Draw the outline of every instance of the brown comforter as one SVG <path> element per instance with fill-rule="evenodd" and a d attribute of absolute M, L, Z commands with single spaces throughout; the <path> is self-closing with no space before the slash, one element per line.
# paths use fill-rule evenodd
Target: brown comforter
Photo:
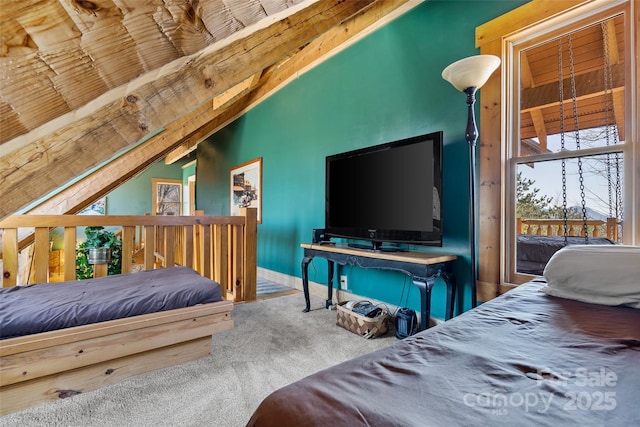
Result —
<path fill-rule="evenodd" d="M 602 426 L 623 426 L 640 425 L 640 309 L 603 306 L 557 298 L 539 292 L 542 281 L 526 283 L 501 297 L 486 303 L 443 324 L 408 338 L 386 349 L 363 356 L 319 372 L 274 392 L 261 403 L 249 421 L 248 426 L 519 426 Z"/>

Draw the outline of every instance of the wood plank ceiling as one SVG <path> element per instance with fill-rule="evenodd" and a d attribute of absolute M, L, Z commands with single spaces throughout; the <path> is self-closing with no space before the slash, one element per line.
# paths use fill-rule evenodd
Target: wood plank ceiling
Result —
<path fill-rule="evenodd" d="M 538 154 L 547 150 L 547 136 L 560 134 L 562 127 L 565 132 L 574 132 L 576 111 L 579 130 L 616 126 L 620 142 L 625 139 L 624 124 L 625 54 L 624 17 L 619 15 L 606 20 L 601 24 L 586 27 L 561 37 L 561 50 L 556 39 L 522 51 L 520 57 L 521 71 L 520 136 L 523 152 L 529 154 Z M 560 77 L 562 77 L 562 94 L 565 118 L 562 124 L 560 118 Z M 562 71 L 559 73 L 559 58 L 562 58 Z M 573 96 L 574 92 L 576 108 L 574 113 Z M 571 51 L 569 47 L 569 35 L 571 40 Z"/>
<path fill-rule="evenodd" d="M 194 149 L 199 142 L 261 101 L 299 73 L 396 16 L 416 6 L 424 0 L 115 0 L 3 0 L 0 9 L 0 219 L 23 209 L 35 214 L 74 213 L 163 157 L 172 162 Z"/>

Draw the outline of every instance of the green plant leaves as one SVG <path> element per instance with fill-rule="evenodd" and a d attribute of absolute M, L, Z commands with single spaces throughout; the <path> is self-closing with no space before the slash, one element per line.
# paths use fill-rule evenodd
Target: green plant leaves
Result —
<path fill-rule="evenodd" d="M 121 241 L 114 232 L 105 229 L 101 226 L 85 227 L 85 241 L 77 245 L 76 250 L 76 280 L 85 280 L 93 277 L 93 266 L 88 263 L 88 252 L 89 248 L 95 248 L 106 247 L 111 248 L 111 260 L 108 266 L 108 275 L 120 274 L 122 270 L 122 245 Z"/>

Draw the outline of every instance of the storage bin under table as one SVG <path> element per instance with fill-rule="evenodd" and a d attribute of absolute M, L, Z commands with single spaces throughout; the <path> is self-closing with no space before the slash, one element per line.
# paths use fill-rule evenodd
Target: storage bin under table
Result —
<path fill-rule="evenodd" d="M 352 248 L 346 245 L 326 244 L 301 244 L 305 254 L 302 261 L 302 280 L 306 306 L 303 312 L 308 312 L 310 308 L 310 301 L 308 283 L 308 265 L 315 256 L 326 259 L 328 263 L 328 295 L 325 305 L 328 309 L 332 304 L 332 296 L 334 277 L 334 264 L 338 264 L 338 268 L 343 265 L 357 266 L 361 268 L 399 271 L 410 276 L 414 284 L 418 287 L 421 297 L 421 330 L 427 329 L 431 312 L 431 290 L 435 285 L 438 278 L 442 279 L 447 289 L 447 298 L 445 319 L 447 320 L 453 317 L 456 288 L 455 278 L 452 267 L 452 263 L 458 256 L 447 254 L 436 254 L 413 251 L 390 252 Z"/>

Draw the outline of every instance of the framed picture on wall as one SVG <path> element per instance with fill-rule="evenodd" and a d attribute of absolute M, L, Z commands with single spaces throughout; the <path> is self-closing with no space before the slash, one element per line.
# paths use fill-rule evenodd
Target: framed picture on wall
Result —
<path fill-rule="evenodd" d="M 78 215 L 106 215 L 106 196 L 97 200 L 87 207 L 78 212 Z"/>
<path fill-rule="evenodd" d="M 257 208 L 257 222 L 261 223 L 262 176 L 262 158 L 258 158 L 232 168 L 230 172 L 230 214 L 233 216 L 239 216 L 241 208 Z"/>

